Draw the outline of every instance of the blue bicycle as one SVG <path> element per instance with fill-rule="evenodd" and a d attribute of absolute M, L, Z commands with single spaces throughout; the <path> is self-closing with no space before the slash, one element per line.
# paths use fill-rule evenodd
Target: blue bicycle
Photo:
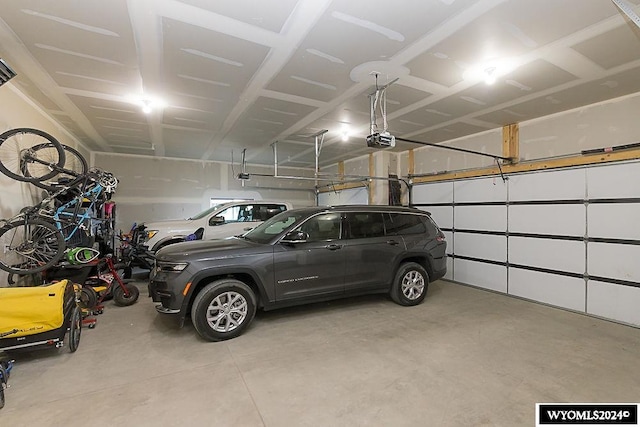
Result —
<path fill-rule="evenodd" d="M 49 134 L 35 129 L 19 128 L 0 134 L 0 171 L 15 179 L 32 183 L 48 190 L 50 194 L 36 205 L 24 208 L 18 215 L 0 222 L 0 269 L 15 274 L 24 275 L 40 272 L 56 264 L 63 256 L 67 248 L 79 246 L 92 246 L 93 227 L 99 220 L 96 212 L 116 189 L 118 181 L 112 174 L 96 169 L 86 171 L 86 161 L 77 151 L 61 144 Z"/>

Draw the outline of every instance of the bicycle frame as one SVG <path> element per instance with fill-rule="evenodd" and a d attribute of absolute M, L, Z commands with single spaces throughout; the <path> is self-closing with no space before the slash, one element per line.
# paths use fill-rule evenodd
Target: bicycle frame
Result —
<path fill-rule="evenodd" d="M 37 163 L 53 171 L 55 171 L 55 175 L 64 174 L 71 176 L 73 176 L 77 179 L 81 177 L 77 172 L 73 170 L 67 169 L 55 163 L 45 161 L 41 159 L 36 156 L 32 155 L 33 152 L 29 150 L 24 150 L 21 154 L 21 168 L 25 176 L 29 175 L 27 167 L 28 163 Z"/>
<path fill-rule="evenodd" d="M 88 213 L 95 207 L 100 195 L 104 192 L 105 188 L 97 181 L 85 174 L 77 177 L 66 185 L 44 199 L 34 206 L 25 209 L 17 215 L 10 219 L 0 221 L 0 225 L 23 221 L 26 225 L 31 220 L 43 219 L 58 230 L 65 244 L 61 250 L 83 244 L 82 239 L 78 237 L 80 230 L 88 229 L 85 222 L 97 219 Z M 71 188 L 80 188 L 83 192 L 54 210 L 48 207 L 57 197 L 68 192 Z M 77 212 L 85 197 L 90 200 L 90 206 L 82 213 Z M 22 241 L 29 241 L 31 236 L 25 235 Z"/>
<path fill-rule="evenodd" d="M 86 221 L 95 220 L 96 218 L 89 214 L 96 205 L 97 199 L 102 193 L 104 189 L 98 182 L 94 187 L 88 191 L 84 192 L 70 201 L 64 204 L 57 209 L 53 216 L 55 225 L 63 234 L 65 242 L 71 241 L 76 235 L 79 230 L 85 230 L 88 228 L 85 224 Z M 81 214 L 77 213 L 84 198 L 89 199 L 90 203 L 88 207 L 84 208 L 84 212 Z"/>

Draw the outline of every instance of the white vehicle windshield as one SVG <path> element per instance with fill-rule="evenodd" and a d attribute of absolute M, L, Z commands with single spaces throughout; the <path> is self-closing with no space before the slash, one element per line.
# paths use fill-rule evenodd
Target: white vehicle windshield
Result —
<path fill-rule="evenodd" d="M 218 204 L 197 214 L 192 217 L 188 218 L 190 220 L 197 220 L 202 218 L 208 215 L 223 206 L 223 204 Z"/>

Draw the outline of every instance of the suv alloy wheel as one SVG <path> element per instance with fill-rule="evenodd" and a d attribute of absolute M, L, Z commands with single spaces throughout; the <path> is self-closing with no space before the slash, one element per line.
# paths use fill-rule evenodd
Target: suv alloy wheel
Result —
<path fill-rule="evenodd" d="M 429 281 L 429 277 L 425 269 L 419 264 L 411 262 L 400 265 L 390 292 L 390 295 L 393 301 L 401 305 L 408 306 L 416 305 L 423 301 L 427 292 Z"/>
<path fill-rule="evenodd" d="M 208 341 L 218 341 L 233 338 L 240 335 L 250 324 L 255 314 L 257 304 L 254 292 L 243 282 L 233 279 L 222 279 L 209 284 L 199 291 L 194 300 L 191 317 L 195 328 L 199 335 Z"/>

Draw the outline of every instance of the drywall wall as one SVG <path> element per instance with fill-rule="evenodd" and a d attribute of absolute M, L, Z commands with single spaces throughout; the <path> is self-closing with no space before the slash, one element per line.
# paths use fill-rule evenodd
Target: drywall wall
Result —
<path fill-rule="evenodd" d="M 79 145 L 77 141 L 71 138 L 69 134 L 58 125 L 50 119 L 48 115 L 27 98 L 9 82 L 0 88 L 0 104 L 11 108 L 3 108 L 0 113 L 0 133 L 15 128 L 35 128 L 49 133 L 62 143 L 79 149 L 84 155 L 90 153 Z M 40 200 L 41 191 L 32 185 L 15 181 L 0 174 L 0 185 L 2 189 L 2 195 L 0 199 L 0 217 L 4 218 L 15 215 L 24 205 L 31 205 Z"/>
<path fill-rule="evenodd" d="M 368 187 L 364 186 L 362 187 L 332 191 L 320 193 L 318 196 L 318 205 L 321 206 L 350 205 L 365 205 L 369 204 L 369 196 Z"/>
<path fill-rule="evenodd" d="M 4 106 L 0 112 L 0 133 L 18 127 L 35 128 L 47 132 L 64 144 L 77 148 L 84 154 L 88 154 L 87 150 L 80 146 L 77 141 L 71 138 L 69 134 L 51 120 L 49 116 L 25 96 L 10 82 L 0 87 L 0 105 Z M 23 207 L 33 205 L 41 200 L 42 190 L 28 183 L 16 181 L 0 173 L 0 218 L 4 219 L 14 217 Z M 0 286 L 7 286 L 6 273 L 0 270 Z"/>
<path fill-rule="evenodd" d="M 340 180 L 319 182 L 319 191 L 318 204 L 324 205 L 347 204 L 349 200 L 353 200 L 355 204 L 363 204 L 363 195 L 367 195 L 367 203 L 377 205 L 385 205 L 389 203 L 389 181 L 385 179 L 392 175 L 400 176 L 401 172 L 401 160 L 398 154 L 387 150 L 379 150 L 344 162 L 344 180 L 348 189 L 352 190 L 354 186 L 358 187 L 358 191 L 348 192 L 344 195 L 338 194 L 346 188 L 339 188 Z M 332 165 L 323 168 L 321 173 L 337 175 L 339 169 L 337 165 Z M 406 185 L 401 185 L 402 198 L 406 200 Z M 333 195 L 323 193 L 334 193 Z M 357 197 L 352 197 L 356 193 Z"/>
<path fill-rule="evenodd" d="M 495 166 L 495 161 L 492 157 L 487 157 L 440 148 L 432 147 L 418 147 L 414 149 L 414 174 L 433 173 L 441 173 L 461 170 Z M 502 156 L 502 129 L 500 128 L 465 137 L 459 138 L 441 144 L 439 145 L 466 149 L 481 152 L 487 154 Z M 402 173 L 406 176 L 409 170 L 405 169 Z"/>
<path fill-rule="evenodd" d="M 118 188 L 112 199 L 116 204 L 116 230 L 128 231 L 134 223 L 171 219 L 187 218 L 209 207 L 211 198 L 221 198 L 288 201 L 295 207 L 315 205 L 314 180 L 281 179 L 263 176 L 252 175 L 250 180 L 244 181 L 236 179 L 237 175 L 241 170 L 239 166 L 226 163 L 103 153 L 94 153 L 94 165 L 113 173 L 119 180 Z M 302 176 L 313 177 L 313 171 L 278 167 L 278 176 Z M 249 165 L 246 170 L 251 174 L 273 175 L 273 167 Z"/>
<path fill-rule="evenodd" d="M 640 141 L 640 121 L 637 116 L 640 109 L 640 93 L 631 95 L 529 121 L 520 124 L 520 156 L 522 160 L 532 160 L 571 155 L 579 155 L 582 150 L 608 147 L 627 144 Z"/>
<path fill-rule="evenodd" d="M 623 145 L 640 141 L 640 120 L 637 120 L 637 113 L 640 109 L 640 93 L 634 94 L 528 121 L 519 123 L 520 161 L 530 161 L 574 155 L 579 155 L 582 150 Z M 495 161 L 491 158 L 436 148 L 415 146 L 414 151 L 414 174 L 434 174 L 495 166 Z M 496 129 L 445 142 L 440 145 L 467 149 L 502 156 L 502 129 Z M 402 176 L 407 176 L 409 171 L 408 152 L 400 153 L 400 168 Z"/>

